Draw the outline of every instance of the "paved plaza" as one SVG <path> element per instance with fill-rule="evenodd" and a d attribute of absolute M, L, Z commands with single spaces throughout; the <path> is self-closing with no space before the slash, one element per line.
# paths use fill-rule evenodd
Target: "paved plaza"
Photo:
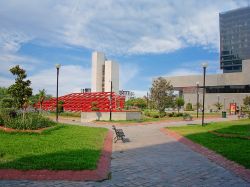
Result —
<path fill-rule="evenodd" d="M 250 184 L 245 181 L 231 172 L 216 164 L 209 160 L 205 157 L 189 149 L 189 148 L 164 134 L 160 129 L 166 126 L 184 125 L 188 122 L 169 122 L 169 123 L 142 125 L 135 125 L 133 126 L 125 125 L 121 127 L 130 141 L 125 143 L 119 141 L 115 144 L 113 144 L 113 149 L 110 178 L 111 179 L 99 182 L 80 182 L 58 181 L 0 181 L 0 186 L 98 186 L 105 186 L 109 187 L 116 186 L 155 186 L 153 187 L 162 186 L 210 186 L 214 187 L 218 186 L 222 187 L 235 186 L 250 186 Z M 111 124 L 107 126 L 111 129 Z"/>

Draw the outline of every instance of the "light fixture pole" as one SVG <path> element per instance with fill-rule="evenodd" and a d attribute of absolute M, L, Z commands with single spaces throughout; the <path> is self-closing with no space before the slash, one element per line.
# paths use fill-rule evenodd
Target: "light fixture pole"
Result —
<path fill-rule="evenodd" d="M 199 111 L 199 82 L 196 82 L 196 86 L 197 96 L 197 104 L 196 102 L 197 110 L 197 117 L 198 119 Z"/>
<path fill-rule="evenodd" d="M 59 74 L 59 70 L 61 66 L 61 64 L 56 64 L 55 67 L 56 65 L 57 73 L 57 82 L 56 97 L 56 122 L 58 122 L 58 86 Z"/>
<path fill-rule="evenodd" d="M 225 111 L 225 103 L 226 97 L 224 97 L 224 113 Z"/>
<path fill-rule="evenodd" d="M 202 126 L 204 126 L 204 112 L 205 98 L 205 92 L 206 88 L 205 83 L 206 69 L 208 65 L 207 63 L 203 63 L 202 65 L 203 69 L 203 102 L 202 117 Z"/>
<path fill-rule="evenodd" d="M 110 117 L 109 119 L 111 122 L 112 118 L 112 80 L 109 82 L 111 83 L 111 87 L 110 100 Z"/>
<path fill-rule="evenodd" d="M 217 95 L 218 101 L 217 101 L 219 108 L 218 106 L 219 112 L 221 108 L 220 107 L 220 95 Z"/>
<path fill-rule="evenodd" d="M 149 95 L 147 91 L 147 110 L 149 108 L 148 103 L 149 105 Z"/>

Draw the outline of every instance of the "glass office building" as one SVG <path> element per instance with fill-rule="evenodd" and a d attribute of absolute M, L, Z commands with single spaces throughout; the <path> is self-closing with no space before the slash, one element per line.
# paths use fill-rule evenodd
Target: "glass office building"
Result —
<path fill-rule="evenodd" d="M 250 7 L 242 8 L 225 12 L 224 13 L 220 13 L 219 17 L 220 27 L 220 66 L 224 73 L 242 72 L 242 60 L 250 59 Z"/>

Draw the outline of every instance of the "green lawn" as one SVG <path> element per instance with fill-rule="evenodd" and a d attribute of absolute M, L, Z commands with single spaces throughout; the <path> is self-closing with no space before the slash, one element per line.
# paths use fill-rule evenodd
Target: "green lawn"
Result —
<path fill-rule="evenodd" d="M 168 128 L 177 132 L 183 135 L 189 139 L 206 147 L 224 156 L 230 160 L 232 160 L 250 169 L 250 140 L 241 138 L 234 137 L 228 138 L 230 137 L 221 137 L 213 134 L 208 131 L 214 131 L 219 133 L 228 134 L 241 135 L 239 136 L 250 137 L 250 120 L 241 120 L 239 121 L 221 122 L 215 123 L 211 123 L 203 127 L 199 125 L 193 125 L 182 127 L 168 127 Z"/>
<path fill-rule="evenodd" d="M 73 170 L 92 169 L 96 169 L 106 134 L 107 134 L 107 129 L 101 128 L 96 128 L 66 125 L 58 125 L 58 126 L 44 131 L 40 134 L 30 133 L 9 133 L 0 131 L 0 168 L 8 168 L 28 170 L 29 169 L 38 169 L 61 170 Z"/>

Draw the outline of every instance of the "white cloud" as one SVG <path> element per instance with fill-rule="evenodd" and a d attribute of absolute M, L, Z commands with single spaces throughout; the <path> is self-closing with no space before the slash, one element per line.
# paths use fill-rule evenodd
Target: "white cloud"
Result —
<path fill-rule="evenodd" d="M 120 89 L 126 89 L 128 84 L 135 79 L 139 72 L 139 67 L 137 65 L 133 64 L 128 64 L 128 63 L 126 64 L 120 64 Z"/>
<path fill-rule="evenodd" d="M 81 66 L 75 65 L 69 65 L 65 66 L 62 66 L 59 73 L 59 95 L 63 95 L 68 94 L 74 92 L 80 92 L 82 88 L 90 87 L 91 77 L 91 71 L 90 69 L 86 69 Z M 34 89 L 34 93 L 38 93 L 38 90 L 45 89 L 47 90 L 47 93 L 54 95 L 56 94 L 56 69 L 54 68 L 50 68 L 52 69 L 43 70 L 39 72 L 35 75 L 29 77 L 32 83 L 32 88 Z"/>
<path fill-rule="evenodd" d="M 176 76 L 191 75 L 197 75 L 201 73 L 201 72 L 191 70 L 187 69 L 185 69 L 179 68 L 181 69 L 176 69 L 165 75 L 166 76 L 170 77 L 171 76 Z"/>
<path fill-rule="evenodd" d="M 247 5 L 247 0 L 238 1 L 234 0 L 223 1 L 213 0 L 200 1 L 196 0 L 182 1 L 184 0 L 166 1 L 132 1 L 134 0 L 122 1 L 109 0 L 101 1 L 95 0 L 91 1 L 67 0 L 62 1 L 38 0 L 31 1 L 27 0 L 20 1 L 12 0 L 0 2 L 1 21 L 0 40 L 0 50 L 5 51 L 17 51 L 22 43 L 35 39 L 41 41 L 46 44 L 75 45 L 106 52 L 109 54 L 124 53 L 167 53 L 188 46 L 196 45 L 213 50 L 218 50 L 219 39 L 218 20 L 218 16 L 219 12 Z"/>
<path fill-rule="evenodd" d="M 66 66 L 62 66 L 59 73 L 59 95 L 63 95 L 75 92 L 80 92 L 82 88 L 90 87 L 91 75 L 91 71 L 90 69 L 86 69 L 81 66 L 75 65 L 68 65 Z M 47 93 L 55 96 L 56 92 L 56 71 L 55 67 L 50 69 L 46 69 L 39 72 L 34 75 L 26 77 L 32 82 L 31 86 L 33 89 L 33 93 L 36 94 L 39 90 L 44 89 L 46 89 Z M 0 76 L 0 86 L 7 87 L 14 83 L 14 79 L 13 78 L 9 78 L 3 77 Z"/>

